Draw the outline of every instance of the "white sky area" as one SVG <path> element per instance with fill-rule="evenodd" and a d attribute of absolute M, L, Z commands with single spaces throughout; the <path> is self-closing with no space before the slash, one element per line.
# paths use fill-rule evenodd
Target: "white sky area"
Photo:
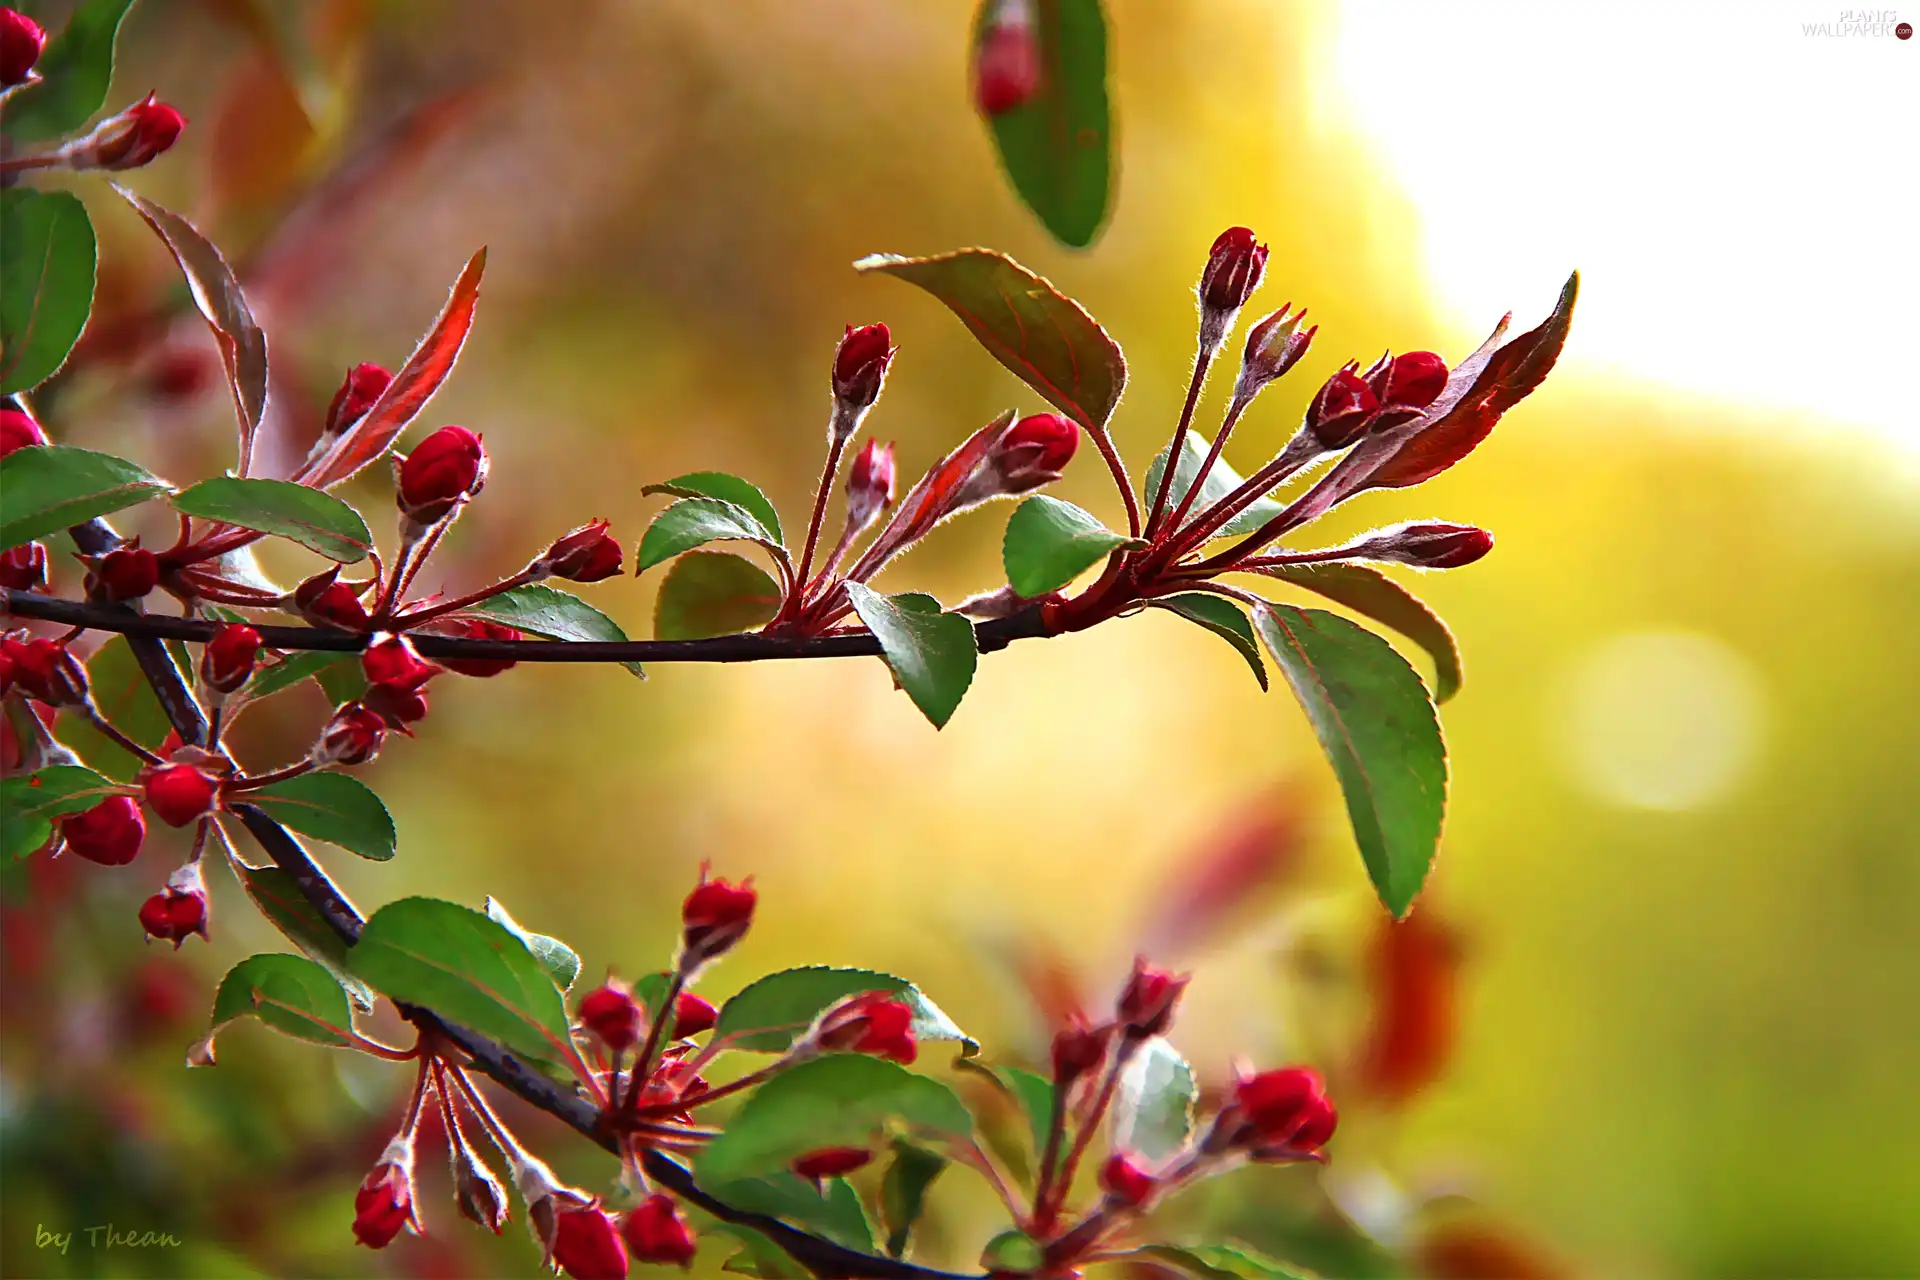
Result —
<path fill-rule="evenodd" d="M 1886 431 L 1920 454 L 1920 36 L 1808 35 L 1806 27 L 1889 13 L 1920 25 L 1920 2 L 1907 11 L 1849 9 L 1824 1 L 1641 4 L 1584 0 L 1344 0 L 1334 70 L 1346 117 L 1361 130 L 1417 208 L 1430 282 L 1444 318 L 1478 335 L 1490 317 L 1515 308 L 1515 323 L 1534 324 L 1570 266 L 1582 271 L 1582 293 L 1568 368 L 1659 383 L 1759 408 L 1811 410 L 1834 422 Z"/>

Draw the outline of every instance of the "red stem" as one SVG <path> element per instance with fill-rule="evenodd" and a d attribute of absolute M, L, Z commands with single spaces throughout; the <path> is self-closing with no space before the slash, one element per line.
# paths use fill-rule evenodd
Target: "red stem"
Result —
<path fill-rule="evenodd" d="M 1152 540 L 1159 530 L 1163 513 L 1205 378 L 1211 362 L 1212 353 L 1203 347 L 1197 354 L 1184 406 L 1168 452 L 1167 461 L 1149 515 L 1144 536 Z"/>
<path fill-rule="evenodd" d="M 837 476 L 837 469 L 848 440 L 847 436 L 835 431 L 830 442 L 829 453 L 817 489 L 803 552 L 798 570 L 790 584 L 788 600 L 782 610 L 783 615 L 790 616 L 797 612 L 802 602 L 809 576 L 828 499 Z"/>
<path fill-rule="evenodd" d="M 511 577 L 457 599 L 422 609 L 403 613 L 387 620 L 393 624 L 413 627 L 472 606 L 533 580 L 531 571 L 524 569 Z"/>

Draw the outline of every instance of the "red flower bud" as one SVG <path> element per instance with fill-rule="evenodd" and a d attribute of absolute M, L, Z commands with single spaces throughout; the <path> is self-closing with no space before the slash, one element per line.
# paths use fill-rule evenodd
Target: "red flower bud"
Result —
<path fill-rule="evenodd" d="M 635 1261 L 647 1263 L 688 1266 L 695 1255 L 696 1247 L 694 1235 L 680 1218 L 674 1201 L 666 1194 L 654 1194 L 643 1201 L 627 1214 L 621 1233 Z"/>
<path fill-rule="evenodd" d="M 1051 1056 L 1055 1083 L 1063 1089 L 1084 1074 L 1095 1069 L 1104 1059 L 1111 1026 L 1093 1027 L 1076 1018 L 1071 1024 L 1057 1032 L 1053 1040 Z"/>
<path fill-rule="evenodd" d="M 1450 371 L 1445 362 L 1438 354 L 1428 351 L 1416 351 L 1403 354 L 1392 361 L 1382 390 L 1375 390 L 1384 406 L 1424 408 L 1433 403 L 1446 387 Z"/>
<path fill-rule="evenodd" d="M 872 1160 L 872 1152 L 864 1148 L 850 1147 L 823 1148 L 804 1154 L 793 1161 L 791 1167 L 798 1176 L 817 1183 L 826 1178 L 843 1176 L 862 1167 Z"/>
<path fill-rule="evenodd" d="M 4 697 L 13 688 L 16 665 L 13 651 L 19 647 L 18 643 L 8 638 L 0 641 L 0 697 Z M 13 744 L 9 741 L 7 748 L 10 751 Z"/>
<path fill-rule="evenodd" d="M 381 366 L 371 363 L 362 363 L 349 370 L 330 404 L 325 421 L 324 434 L 329 437 L 338 435 L 363 417 L 392 381 L 392 375 Z"/>
<path fill-rule="evenodd" d="M 623 1051 L 637 1043 L 643 1022 L 643 1012 L 626 984 L 610 979 L 606 984 L 586 994 L 579 1002 L 579 1019 L 584 1028 L 597 1037 L 613 1051 Z"/>
<path fill-rule="evenodd" d="M 61 151 L 73 169 L 125 170 L 144 166 L 172 147 L 177 140 L 186 122 L 180 112 L 150 93 L 146 99 L 103 121 L 86 136 L 66 145 Z"/>
<path fill-rule="evenodd" d="M 1243 354 L 1242 368 L 1234 391 L 1237 398 L 1250 398 L 1268 384 L 1287 372 L 1307 353 L 1318 326 L 1300 332 L 1299 325 L 1306 311 L 1288 314 L 1289 302 L 1251 328 Z"/>
<path fill-rule="evenodd" d="M 1136 1208 L 1146 1204 L 1157 1188 L 1157 1181 L 1154 1176 L 1135 1164 L 1124 1155 L 1117 1152 L 1110 1156 L 1102 1166 L 1099 1173 L 1099 1184 L 1103 1192 L 1112 1200 L 1127 1207 Z"/>
<path fill-rule="evenodd" d="M 44 50 L 47 38 L 44 29 L 31 18 L 10 8 L 0 8 L 0 89 L 26 84 L 32 77 L 32 69 Z"/>
<path fill-rule="evenodd" d="M 1233 1140 L 1238 1145 L 1267 1149 L 1315 1150 L 1332 1136 L 1338 1117 L 1325 1094 L 1324 1080 L 1316 1070 L 1300 1066 L 1268 1071 L 1240 1081 L 1235 1086 L 1232 1108 L 1237 1112 L 1242 1126 Z"/>
<path fill-rule="evenodd" d="M 522 633 L 510 627 L 481 619 L 460 619 L 444 624 L 440 629 L 442 634 L 470 639 L 492 641 L 517 641 L 523 639 Z M 512 658 L 444 658 L 440 662 L 445 668 L 458 674 L 473 677 L 491 677 L 510 669 L 517 664 Z"/>
<path fill-rule="evenodd" d="M 389 685 L 401 690 L 415 690 L 441 672 L 443 668 L 421 659 L 408 637 L 397 634 L 388 634 L 377 637 L 362 653 L 363 670 L 369 683 Z"/>
<path fill-rule="evenodd" d="M 706 880 L 703 867 L 702 880 L 686 898 L 683 905 L 683 947 L 691 964 L 698 964 L 722 954 L 733 947 L 748 930 L 757 900 L 750 879 L 735 885 L 723 879 Z"/>
<path fill-rule="evenodd" d="M 49 444 L 48 438 L 36 422 L 25 412 L 10 408 L 0 408 L 0 457 L 5 457 L 24 447 Z"/>
<path fill-rule="evenodd" d="M 82 858 L 103 865 L 114 866 L 125 865 L 134 860 L 141 848 L 146 832 L 145 819 L 139 806 L 131 796 L 117 795 L 107 798 L 92 808 L 60 819 L 60 828 L 70 851 Z"/>
<path fill-rule="evenodd" d="M 373 759 L 383 743 L 388 726 L 382 717 L 358 702 L 348 702 L 338 707 L 308 755 L 318 768 L 333 764 L 358 765 Z"/>
<path fill-rule="evenodd" d="M 402 513 L 419 525 L 431 525 L 448 515 L 459 503 L 479 493 L 485 484 L 489 462 L 480 436 L 462 427 L 447 425 L 425 438 L 398 468 L 397 501 Z"/>
<path fill-rule="evenodd" d="M 1028 0 L 999 0 L 987 24 L 975 54 L 974 91 L 976 107 L 987 116 L 997 116 L 1026 105 L 1033 97 L 1039 85 L 1040 74 L 1038 41 Z"/>
<path fill-rule="evenodd" d="M 456 1147 L 453 1154 L 456 1206 L 461 1215 L 499 1235 L 509 1215 L 505 1189 L 491 1171 L 462 1144 Z"/>
<path fill-rule="evenodd" d="M 1019 420 L 1000 437 L 990 461 L 1003 483 L 998 492 L 1009 494 L 1022 493 L 1058 479 L 1074 455 L 1080 434 L 1076 426 L 1058 414 L 1040 413 Z"/>
<path fill-rule="evenodd" d="M 44 586 L 48 579 L 48 558 L 44 545 L 38 542 L 30 542 L 0 551 L 0 586 L 21 591 L 34 591 Z"/>
<path fill-rule="evenodd" d="M 1470 564 L 1485 556 L 1494 544 L 1491 533 L 1478 527 L 1435 521 L 1402 524 L 1352 543 L 1351 557 L 1402 563 L 1428 569 L 1450 569 Z"/>
<path fill-rule="evenodd" d="M 192 764 L 172 764 L 148 767 L 139 778 L 147 806 L 164 822 L 173 827 L 184 827 L 207 815 L 214 807 L 219 789 L 219 781 Z"/>
<path fill-rule="evenodd" d="M 340 568 L 336 566 L 301 583 L 293 594 L 292 601 L 295 611 L 311 624 L 355 631 L 365 630 L 369 623 L 369 616 L 356 591 L 346 584 L 337 581 Z"/>
<path fill-rule="evenodd" d="M 845 999 L 821 1013 L 812 1036 L 821 1049 L 869 1054 L 905 1064 L 913 1062 L 917 1055 L 917 1045 L 912 1031 L 913 1011 L 906 1003 L 888 991 L 872 991 Z"/>
<path fill-rule="evenodd" d="M 851 465 L 847 486 L 847 526 L 856 533 L 866 530 L 895 499 L 896 472 L 893 442 L 883 445 L 870 438 Z"/>
<path fill-rule="evenodd" d="M 556 1214 L 552 1243 L 552 1261 L 576 1280 L 625 1280 L 629 1273 L 628 1251 L 614 1220 L 596 1200 L 583 1206 L 561 1207 Z"/>
<path fill-rule="evenodd" d="M 1129 1038 L 1137 1039 L 1163 1034 L 1170 1024 L 1174 1009 L 1189 980 L 1188 975 L 1177 975 L 1149 964 L 1144 958 L 1136 958 L 1132 974 L 1118 1001 L 1117 1016 Z"/>
<path fill-rule="evenodd" d="M 1364 434 L 1369 420 L 1379 407 L 1377 396 L 1364 380 L 1356 374 L 1357 362 L 1351 362 L 1330 378 L 1315 395 L 1306 413 L 1305 426 L 1326 450 L 1344 449 Z"/>
<path fill-rule="evenodd" d="M 536 573 L 584 583 L 600 581 L 616 575 L 621 571 L 622 551 L 620 544 L 607 533 L 608 521 L 596 520 L 564 535 L 555 541 L 533 567 Z"/>
<path fill-rule="evenodd" d="M 717 1023 L 718 1011 L 712 1003 L 692 992 L 682 992 L 677 996 L 674 1010 L 673 1033 L 679 1037 L 692 1036 L 711 1029 Z"/>
<path fill-rule="evenodd" d="M 137 546 L 127 546 L 109 552 L 98 560 L 87 585 L 88 595 L 116 602 L 141 598 L 151 592 L 159 582 L 159 559 L 151 552 Z"/>
<path fill-rule="evenodd" d="M 16 645 L 11 651 L 15 662 L 14 682 L 31 696 L 52 707 L 83 706 L 89 699 L 89 682 L 86 668 L 61 644 L 49 638 L 38 638 Z"/>
<path fill-rule="evenodd" d="M 1248 228 L 1235 226 L 1223 231 L 1213 244 L 1197 290 L 1203 310 L 1218 313 L 1233 313 L 1244 305 L 1261 282 L 1268 253 L 1267 247 L 1256 243 L 1255 233 Z"/>
<path fill-rule="evenodd" d="M 197 862 L 188 862 L 171 876 L 162 891 L 146 900 L 137 914 L 143 928 L 150 937 L 172 942 L 177 950 L 187 937 L 196 933 L 205 938 L 208 913 L 204 882 Z"/>
<path fill-rule="evenodd" d="M 413 1215 L 413 1198 L 410 1171 L 399 1163 L 382 1163 L 374 1168 L 363 1182 L 355 1197 L 355 1219 L 351 1227 L 358 1243 L 376 1249 L 385 1248 L 411 1222 Z"/>
<path fill-rule="evenodd" d="M 890 333 L 885 323 L 857 327 L 848 325 L 834 357 L 832 376 L 832 390 L 836 401 L 853 410 L 865 409 L 876 401 L 881 391 L 887 369 L 895 350 L 890 344 Z"/>
<path fill-rule="evenodd" d="M 404 688 L 387 684 L 371 684 L 359 700 L 364 708 L 380 718 L 387 726 L 412 736 L 408 726 L 425 718 L 430 708 L 424 690 Z"/>
<path fill-rule="evenodd" d="M 231 694 L 240 689 L 252 675 L 262 643 L 261 635 L 252 627 L 242 624 L 228 624 L 220 627 L 204 647 L 200 670 L 202 685 L 220 694 Z"/>

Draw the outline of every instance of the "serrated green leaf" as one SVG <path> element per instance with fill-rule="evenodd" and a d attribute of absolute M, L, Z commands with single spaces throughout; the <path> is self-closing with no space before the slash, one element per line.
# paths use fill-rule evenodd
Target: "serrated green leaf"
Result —
<path fill-rule="evenodd" d="M 515 1052 L 539 1062 L 564 1064 L 575 1060 L 564 1002 L 547 971 L 513 933 L 481 913 L 455 903 L 415 896 L 393 902 L 374 913 L 349 953 L 349 972 L 392 1000 L 421 1005 L 498 1041 Z"/>
<path fill-rule="evenodd" d="M 698 497 L 678 500 L 656 516 L 644 534 L 636 554 L 636 574 L 692 549 L 717 540 L 744 540 L 757 542 L 773 550 L 779 549 L 778 539 L 749 509 L 721 499 Z"/>
<path fill-rule="evenodd" d="M 863 969 L 810 966 L 779 971 L 756 980 L 727 1001 L 718 1014 L 714 1036 L 727 1038 L 733 1048 L 763 1052 L 783 1052 L 829 1006 L 847 997 L 877 990 L 894 993 L 914 1011 L 912 1030 L 918 1041 L 959 1041 L 964 1055 L 977 1054 L 979 1046 L 914 985 L 893 975 Z"/>
<path fill-rule="evenodd" d="M 1148 604 L 1172 612 L 1199 625 L 1224 639 L 1236 649 L 1247 662 L 1263 690 L 1269 689 L 1269 682 L 1252 625 L 1244 611 L 1229 599 L 1201 591 L 1153 599 Z"/>
<path fill-rule="evenodd" d="M 937 729 L 944 726 L 954 713 L 970 685 L 977 666 L 977 641 L 971 622 L 959 615 L 944 613 L 937 599 L 919 592 L 885 597 L 861 584 L 849 582 L 845 588 L 853 608 L 879 642 L 896 681 Z"/>
<path fill-rule="evenodd" d="M 564 641 L 626 642 L 629 638 L 614 620 L 582 599 L 544 584 L 531 584 L 512 589 L 461 610 L 461 615 L 488 619 L 546 639 Z M 645 678 L 640 662 L 628 662 L 620 664 L 637 676 Z"/>
<path fill-rule="evenodd" d="M 327 842 L 372 861 L 390 860 L 397 851 L 397 832 L 389 811 L 374 791 L 358 779 L 343 773 L 310 772 L 245 793 L 244 798 L 290 829 Z"/>
<path fill-rule="evenodd" d="M 882 1059 L 859 1054 L 829 1054 L 790 1067 L 752 1091 L 720 1135 L 709 1142 L 695 1159 L 695 1175 L 704 1186 L 714 1186 L 777 1173 L 805 1153 L 827 1147 L 865 1146 L 890 1124 L 938 1136 L 962 1137 L 970 1133 L 971 1117 L 949 1087 Z"/>
<path fill-rule="evenodd" d="M 1106 528 L 1094 515 L 1072 504 L 1044 495 L 1028 499 L 1011 515 L 1003 540 L 1003 560 L 1012 589 L 1021 597 L 1035 598 L 1060 589 L 1117 548 L 1146 544 Z"/>
<path fill-rule="evenodd" d="M 777 509 L 758 487 L 740 477 L 722 472 L 706 471 L 685 474 L 663 482 L 643 487 L 642 495 L 669 494 L 679 497 L 707 497 L 722 500 L 743 508 L 755 517 L 776 542 L 784 542 L 784 535 Z"/>
<path fill-rule="evenodd" d="M 13 547 L 146 501 L 169 490 L 167 483 L 131 462 L 106 454 L 70 446 L 50 445 L 18 449 L 0 460 L 0 549 Z"/>
<path fill-rule="evenodd" d="M 765 624 L 775 616 L 783 599 L 781 589 L 772 577 L 743 557 L 721 552 L 693 551 L 676 560 L 661 583 L 655 606 L 655 638 L 660 639 L 695 639 L 746 632 Z"/>
<path fill-rule="evenodd" d="M 50 40 L 35 67 L 42 78 L 39 83 L 16 90 L 7 100 L 0 130 L 17 142 L 48 139 L 77 130 L 104 106 L 112 78 L 117 30 L 134 0 L 86 0 L 74 11 L 65 28 Z"/>
<path fill-rule="evenodd" d="M 1169 516 L 1190 489 L 1210 448 L 1210 442 L 1191 430 L 1185 438 L 1180 463 L 1169 491 L 1167 512 Z M 1192 522 L 1197 515 L 1227 496 L 1243 483 L 1244 479 L 1221 458 L 1211 468 L 1197 498 L 1182 521 L 1183 527 Z M 1262 495 L 1213 534 L 1214 538 L 1242 536 L 1257 529 L 1282 512 L 1282 505 Z M 1149 500 L 1157 493 L 1166 464 L 1169 446 L 1158 453 L 1149 467 L 1143 491 Z"/>
<path fill-rule="evenodd" d="M 97 254 L 95 235 L 84 205 L 73 194 L 16 187 L 0 189 L 0 394 L 27 390 L 45 381 L 60 369 L 88 321 L 94 291 Z"/>
<path fill-rule="evenodd" d="M 949 1163 L 943 1156 L 903 1139 L 893 1142 L 893 1157 L 883 1178 L 880 1198 L 882 1222 L 887 1234 L 886 1245 L 888 1256 L 903 1259 L 913 1228 L 924 1210 L 927 1193 L 932 1183 Z"/>
<path fill-rule="evenodd" d="M 1034 8 L 1034 35 L 1038 51 L 1038 77 L 1033 95 L 1025 104 L 986 119 L 1002 162 L 1018 194 L 1058 241 L 1083 249 L 1093 243 L 1109 208 L 1112 165 L 1106 27 L 1099 0 L 1057 0 Z M 985 18 L 1000 6 L 990 1 L 981 5 L 973 42 L 976 55 L 987 29 Z"/>
<path fill-rule="evenodd" d="M 310 958 L 326 968 L 347 992 L 358 1009 L 371 1010 L 374 996 L 371 989 L 347 972 L 347 946 L 299 890 L 292 876 L 276 865 L 240 868 L 238 873 L 245 891 L 264 917 Z"/>
<path fill-rule="evenodd" d="M 1422 887 L 1437 851 L 1445 809 L 1447 774 L 1445 749 L 1434 707 L 1417 673 L 1382 637 L 1327 611 L 1272 604 L 1255 611 L 1254 626 L 1300 701 L 1338 777 L 1364 863 L 1381 900 L 1396 917 L 1405 915 Z"/>
<path fill-rule="evenodd" d="M 1462 658 L 1450 629 L 1427 605 L 1400 584 L 1371 566 L 1346 563 L 1280 565 L 1260 572 L 1320 594 L 1389 627 L 1419 644 L 1435 662 L 1435 702 L 1444 703 L 1457 693 L 1462 683 Z"/>
<path fill-rule="evenodd" d="M 173 496 L 172 503 L 182 514 L 214 520 L 290 539 L 330 559 L 351 564 L 365 558 L 374 542 L 362 517 L 345 502 L 319 490 L 282 480 L 222 476 L 204 480 Z"/>
<path fill-rule="evenodd" d="M 1191 1067 L 1164 1038 L 1154 1037 L 1144 1041 L 1120 1074 L 1110 1114 L 1114 1148 L 1143 1156 L 1150 1164 L 1164 1161 L 1183 1148 L 1191 1132 L 1193 1108 L 1198 1094 Z"/>
<path fill-rule="evenodd" d="M 1137 1254 L 1172 1265 L 1200 1280 L 1319 1280 L 1314 1273 L 1270 1257 L 1244 1245 L 1192 1245 L 1154 1244 L 1135 1250 Z"/>
<path fill-rule="evenodd" d="M 332 1047 L 349 1047 L 352 1043 L 352 1018 L 345 992 L 333 974 L 309 958 L 280 954 L 264 954 L 251 957 L 234 966 L 223 979 L 215 997 L 209 1041 L 239 1017 L 253 1016 L 274 1029 L 294 1038 Z"/>
<path fill-rule="evenodd" d="M 874 1245 L 871 1227 L 857 1195 L 844 1178 L 830 1178 L 820 1188 L 784 1169 L 767 1177 L 743 1179 L 716 1186 L 701 1185 L 718 1199 L 736 1208 L 766 1214 L 860 1252 L 871 1253 Z"/>
<path fill-rule="evenodd" d="M 90 769 L 73 765 L 52 765 L 29 775 L 17 775 L 0 779 L 0 851 L 0 862 L 10 863 L 27 856 L 42 847 L 52 835 L 52 818 L 93 808 L 115 789 L 114 781 Z"/>
<path fill-rule="evenodd" d="M 577 954 L 565 944 L 550 936 L 529 931 L 517 923 L 504 907 L 489 896 L 484 905 L 487 916 L 518 937 L 544 968 L 562 993 L 569 991 L 580 971 L 581 963 Z"/>

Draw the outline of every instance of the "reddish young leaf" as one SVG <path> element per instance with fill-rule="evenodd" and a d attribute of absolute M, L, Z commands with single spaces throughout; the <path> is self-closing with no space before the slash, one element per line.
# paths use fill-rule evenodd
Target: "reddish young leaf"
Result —
<path fill-rule="evenodd" d="M 1452 1052 L 1457 1028 L 1457 1000 L 1460 947 L 1456 936 L 1429 908 L 1399 920 L 1381 919 L 1369 946 L 1367 961 L 1373 1006 L 1369 1029 L 1359 1053 L 1359 1078 L 1367 1091 L 1390 1105 L 1399 1105 L 1440 1077 Z"/>
<path fill-rule="evenodd" d="M 952 512 L 951 500 L 984 466 L 996 443 L 1014 422 L 1016 412 L 1009 410 L 994 419 L 929 469 L 896 505 L 892 517 L 847 575 L 851 581 L 868 580 L 890 557 L 922 537 Z"/>
<path fill-rule="evenodd" d="M 323 489 L 341 482 L 383 454 L 424 407 L 454 367 L 472 323 L 486 260 L 485 247 L 471 257 L 453 287 L 447 304 L 433 326 L 367 413 L 294 476 L 296 482 Z"/>
<path fill-rule="evenodd" d="M 1536 389 L 1554 365 L 1565 342 L 1578 289 L 1578 272 L 1569 277 L 1550 316 L 1539 326 L 1489 354 L 1487 347 L 1505 331 L 1505 319 L 1490 340 L 1458 367 L 1427 415 L 1430 425 L 1424 426 L 1370 476 L 1367 487 L 1410 487 L 1431 478 L 1463 459 L 1489 434 L 1504 412 Z"/>

